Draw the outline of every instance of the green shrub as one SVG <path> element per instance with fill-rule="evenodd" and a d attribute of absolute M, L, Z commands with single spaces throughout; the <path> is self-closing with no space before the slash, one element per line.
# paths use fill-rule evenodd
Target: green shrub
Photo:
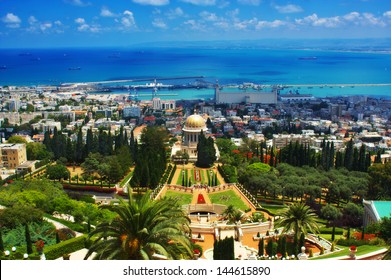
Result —
<path fill-rule="evenodd" d="M 202 246 L 198 245 L 200 244 L 194 243 L 193 242 L 192 248 L 193 246 L 193 251 L 197 249 L 200 253 L 200 255 L 201 257 L 203 253 L 203 249 Z"/>
<path fill-rule="evenodd" d="M 82 236 L 67 240 L 51 246 L 46 247 L 44 252 L 47 260 L 54 260 L 63 256 L 82 249 L 87 247 L 86 246 L 86 241 L 87 237 L 86 235 L 82 235 Z"/>
<path fill-rule="evenodd" d="M 385 246 L 386 244 L 386 243 L 383 239 L 379 238 L 376 237 L 376 238 L 369 240 L 369 244 L 371 245 L 380 246 Z"/>
<path fill-rule="evenodd" d="M 320 229 L 320 234 L 332 234 L 332 227 L 323 227 L 321 228 Z M 341 228 L 335 228 L 335 234 L 338 235 L 342 235 L 343 233 L 343 229 Z"/>
<path fill-rule="evenodd" d="M 353 245 L 355 246 L 359 246 L 368 244 L 368 242 L 364 240 L 345 239 L 338 239 L 337 242 L 338 245 L 344 246 L 348 247 Z"/>

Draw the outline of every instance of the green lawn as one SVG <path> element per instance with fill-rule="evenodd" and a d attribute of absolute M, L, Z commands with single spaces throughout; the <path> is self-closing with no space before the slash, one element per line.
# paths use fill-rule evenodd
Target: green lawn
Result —
<path fill-rule="evenodd" d="M 183 171 L 184 170 L 180 169 L 179 168 L 180 174 L 176 183 L 178 185 L 182 185 Z M 185 170 L 185 179 L 186 177 L 188 181 L 188 170 Z M 187 183 L 185 180 L 185 184 Z M 178 168 L 177 171 L 175 172 L 178 172 Z"/>
<path fill-rule="evenodd" d="M 275 215 L 279 212 L 286 208 L 287 208 L 287 206 L 279 205 L 262 204 L 261 203 L 262 207 L 262 208 L 267 209 L 271 214 Z"/>
<path fill-rule="evenodd" d="M 208 194 L 210 199 L 212 203 L 219 204 L 228 205 L 226 206 L 232 205 L 236 207 L 236 208 L 244 211 L 245 210 L 249 208 L 233 190 L 229 190 L 227 191 L 216 193 L 210 193 Z"/>
<path fill-rule="evenodd" d="M 175 192 L 171 190 L 167 190 L 166 194 L 165 192 L 165 197 L 172 197 L 178 199 L 179 204 L 181 205 L 190 204 L 192 200 L 193 195 L 188 193 L 181 193 Z"/>
<path fill-rule="evenodd" d="M 323 259 L 327 259 L 332 258 L 341 257 L 345 256 L 348 257 L 350 253 L 349 251 L 349 247 L 341 246 L 337 245 L 338 248 L 342 248 L 342 250 L 331 254 L 323 255 L 319 257 L 310 258 L 316 260 Z M 385 247 L 370 245 L 363 245 L 357 247 L 357 251 L 356 255 L 358 256 L 367 254 L 381 249 Z"/>

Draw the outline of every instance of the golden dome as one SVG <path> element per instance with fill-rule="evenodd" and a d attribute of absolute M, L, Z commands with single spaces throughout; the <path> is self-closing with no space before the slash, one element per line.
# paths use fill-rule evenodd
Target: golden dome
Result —
<path fill-rule="evenodd" d="M 187 128 L 199 129 L 203 129 L 206 128 L 206 123 L 203 117 L 199 115 L 194 114 L 194 115 L 189 116 L 186 121 L 185 126 Z"/>

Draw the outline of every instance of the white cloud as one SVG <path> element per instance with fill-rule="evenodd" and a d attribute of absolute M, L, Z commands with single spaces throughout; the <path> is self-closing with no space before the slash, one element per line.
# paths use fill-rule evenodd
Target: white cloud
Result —
<path fill-rule="evenodd" d="M 303 10 L 300 6 L 292 4 L 282 6 L 276 5 L 273 7 L 280 13 L 288 14 L 289 13 L 298 13 L 303 11 Z"/>
<path fill-rule="evenodd" d="M 167 24 L 161 19 L 154 19 L 152 23 L 153 26 L 161 29 L 167 29 Z"/>
<path fill-rule="evenodd" d="M 305 17 L 301 19 L 296 19 L 295 22 L 298 25 L 306 25 L 318 27 L 335 28 L 346 26 L 353 26 L 351 25 L 360 26 L 378 26 L 383 27 L 387 25 L 385 19 L 381 17 L 377 17 L 370 13 L 352 12 L 341 16 L 329 17 L 320 18 L 316 13 L 309 16 Z"/>
<path fill-rule="evenodd" d="M 286 22 L 279 20 L 275 20 L 273 21 L 259 21 L 256 26 L 256 29 L 269 28 L 277 28 L 282 26 L 286 26 L 287 24 Z"/>
<path fill-rule="evenodd" d="M 77 18 L 76 20 L 75 18 L 75 23 L 80 24 L 84 24 L 85 23 L 85 19 L 83 18 Z"/>
<path fill-rule="evenodd" d="M 259 6 L 262 1 L 260 0 L 238 0 L 239 5 L 240 4 L 247 5 Z"/>
<path fill-rule="evenodd" d="M 101 28 L 97 25 L 93 25 L 87 24 L 84 18 L 77 18 L 76 20 L 75 18 L 75 23 L 77 23 L 79 25 L 77 29 L 78 31 L 83 32 L 89 32 L 96 33 L 101 31 Z"/>
<path fill-rule="evenodd" d="M 383 13 L 383 16 L 389 18 L 391 18 L 391 10 L 389 11 L 387 11 Z"/>
<path fill-rule="evenodd" d="M 233 25 L 235 29 L 240 30 L 246 30 L 255 26 L 256 26 L 258 21 L 257 18 L 253 18 L 253 19 L 241 21 L 235 21 Z"/>
<path fill-rule="evenodd" d="M 88 2 L 84 2 L 81 0 L 64 0 L 64 2 L 75 6 L 81 7 L 85 7 L 90 5 L 92 4 Z"/>
<path fill-rule="evenodd" d="M 226 21 L 218 21 L 220 22 L 215 22 L 213 25 L 218 28 L 225 29 L 229 29 L 229 25 L 230 26 L 228 22 Z"/>
<path fill-rule="evenodd" d="M 360 13 L 356 12 L 352 12 L 343 16 L 343 19 L 349 22 L 355 22 L 359 20 L 361 18 Z"/>
<path fill-rule="evenodd" d="M 170 19 L 174 19 L 176 18 L 185 16 L 185 14 L 183 10 L 179 7 L 178 7 L 174 9 L 170 9 L 166 14 L 166 16 Z"/>
<path fill-rule="evenodd" d="M 171 2 L 168 0 L 133 0 L 133 2 L 138 4 L 145 5 L 160 6 L 167 5 Z"/>
<path fill-rule="evenodd" d="M 47 31 L 45 30 L 51 29 L 53 25 L 51 24 L 53 23 L 48 22 L 50 23 L 42 23 L 40 26 L 40 30 L 43 32 Z"/>
<path fill-rule="evenodd" d="M 101 15 L 103 17 L 116 17 L 117 15 L 112 12 L 106 7 L 102 7 L 101 10 L 100 16 Z"/>
<path fill-rule="evenodd" d="M 21 23 L 21 19 L 16 15 L 12 13 L 7 13 L 7 15 L 2 18 L 2 20 L 6 25 L 7 27 L 12 28 L 19 28 Z"/>
<path fill-rule="evenodd" d="M 121 22 L 122 26 L 126 29 L 129 29 L 136 26 L 136 25 L 133 13 L 131 11 L 127 10 L 123 12 L 123 17 L 121 18 Z"/>
<path fill-rule="evenodd" d="M 239 15 L 240 11 L 238 8 L 235 9 L 227 12 L 226 15 L 229 17 L 235 18 Z"/>
<path fill-rule="evenodd" d="M 384 26 L 386 25 L 381 19 L 374 16 L 373 14 L 369 13 L 363 13 L 364 24 L 367 23 L 368 25 L 379 26 Z"/>
<path fill-rule="evenodd" d="M 61 21 L 58 20 L 53 23 L 58 26 L 62 26 L 63 25 Z"/>
<path fill-rule="evenodd" d="M 218 18 L 216 14 L 215 13 L 211 13 L 207 11 L 204 11 L 199 14 L 205 21 L 218 21 Z"/>
<path fill-rule="evenodd" d="M 212 6 L 216 4 L 216 0 L 180 0 L 183 2 L 192 4 L 196 5 L 205 6 Z"/>
<path fill-rule="evenodd" d="M 206 30 L 206 26 L 199 22 L 193 19 L 189 20 L 188 20 L 184 22 L 184 24 L 190 26 L 191 29 L 195 30 L 204 31 Z"/>
<path fill-rule="evenodd" d="M 37 23 L 38 21 L 34 16 L 30 16 L 28 19 L 28 23 L 31 25 L 33 25 Z"/>
<path fill-rule="evenodd" d="M 304 25 L 306 24 L 314 26 L 322 27 L 333 28 L 340 26 L 343 22 L 339 16 L 326 18 L 319 18 L 317 14 L 313 13 L 315 14 L 313 14 L 302 19 L 296 19 L 295 22 L 300 25 Z"/>

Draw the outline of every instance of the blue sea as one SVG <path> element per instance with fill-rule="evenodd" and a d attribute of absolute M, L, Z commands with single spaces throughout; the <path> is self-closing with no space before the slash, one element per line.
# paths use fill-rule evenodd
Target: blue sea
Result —
<path fill-rule="evenodd" d="M 318 49 L 305 50 L 252 48 L 197 47 L 133 47 L 135 48 L 75 49 L 34 49 L 30 50 L 6 49 L 0 50 L 0 85 L 25 85 L 29 86 L 44 85 L 57 85 L 65 83 L 104 81 L 128 79 L 150 79 L 150 83 L 154 78 L 161 79 L 172 77 L 189 77 L 202 76 L 204 82 L 215 83 L 217 79 L 220 85 L 239 84 L 246 82 L 271 85 L 298 84 L 391 84 L 391 54 L 378 52 L 331 51 Z M 342 95 L 364 95 L 391 98 L 391 86 L 352 86 L 333 87 L 325 86 L 313 87 L 304 86 L 288 89 L 294 91 L 299 90 L 300 93 L 309 93 L 319 97 Z M 175 95 L 174 99 L 205 98 L 213 98 L 213 89 L 171 91 Z M 194 78 L 158 81 L 167 84 L 181 84 L 194 82 Z"/>

